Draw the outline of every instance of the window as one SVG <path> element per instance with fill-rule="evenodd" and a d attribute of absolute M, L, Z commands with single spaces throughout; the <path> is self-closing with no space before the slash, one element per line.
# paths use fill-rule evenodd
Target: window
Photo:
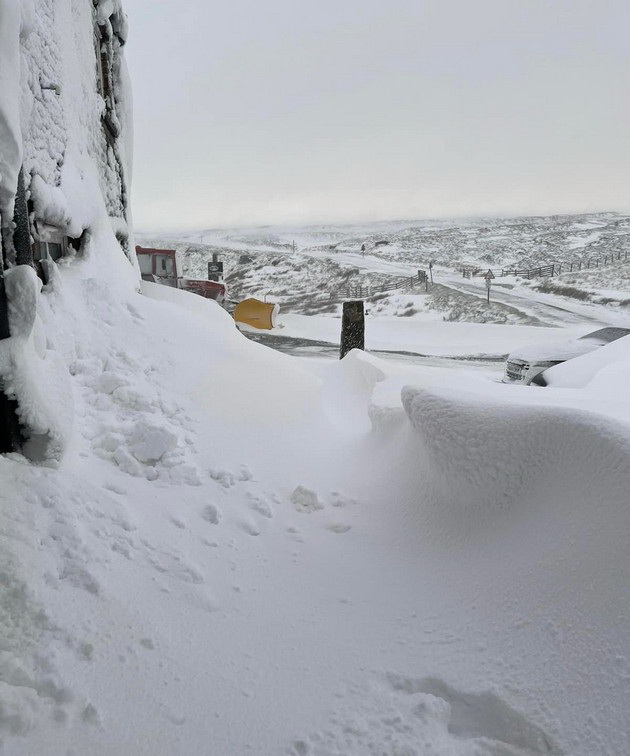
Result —
<path fill-rule="evenodd" d="M 157 276 L 164 277 L 173 277 L 174 275 L 173 257 L 166 255 L 155 255 L 155 271 Z"/>
<path fill-rule="evenodd" d="M 46 242 L 48 257 L 56 262 L 62 256 L 63 252 L 63 247 L 61 243 L 57 242 Z"/>
<path fill-rule="evenodd" d="M 140 270 L 142 275 L 152 275 L 152 259 L 151 255 L 145 254 L 138 254 L 137 257 Z"/>
<path fill-rule="evenodd" d="M 59 237 L 53 241 L 45 241 L 41 240 L 35 241 L 32 248 L 33 256 L 33 261 L 37 262 L 45 259 L 49 259 L 54 261 L 58 260 L 67 253 L 68 245 L 67 239 L 63 237 Z"/>

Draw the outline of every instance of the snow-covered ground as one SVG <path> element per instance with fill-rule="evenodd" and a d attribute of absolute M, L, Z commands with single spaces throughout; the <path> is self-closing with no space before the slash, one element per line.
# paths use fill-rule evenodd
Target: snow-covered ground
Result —
<path fill-rule="evenodd" d="M 251 296 L 278 302 L 283 313 L 340 315 L 342 300 L 358 294 L 368 300 L 372 317 L 397 317 L 421 320 L 563 327 L 630 323 L 630 293 L 625 258 L 630 246 L 630 221 L 626 215 L 604 214 L 527 218 L 408 222 L 300 228 L 266 228 L 243 230 L 213 230 L 168 236 L 138 235 L 144 244 L 178 247 L 185 255 L 188 275 L 204 277 L 212 253 L 218 253 L 224 262 L 229 296 L 236 301 Z M 487 303 L 483 278 L 463 279 L 461 269 L 462 264 L 483 268 L 516 265 L 520 268 L 548 263 L 593 260 L 613 253 L 622 259 L 595 269 L 535 282 L 509 277 L 494 279 L 490 304 Z M 397 291 L 380 291 L 398 285 L 403 278 L 416 277 L 418 270 L 427 270 L 430 259 L 435 261 L 433 286 L 427 291 L 422 283 Z M 590 292 L 579 293 L 582 279 Z"/>
<path fill-rule="evenodd" d="M 502 358 L 518 347 L 556 342 L 572 335 L 583 335 L 585 328 L 562 329 L 471 323 L 447 323 L 435 320 L 425 321 L 411 318 L 383 317 L 371 317 L 367 315 L 365 345 L 367 350 L 401 352 L 410 352 L 423 355 L 437 356 Z M 283 327 L 279 332 L 282 336 L 338 344 L 340 339 L 341 319 L 322 316 L 310 316 L 294 314 L 286 314 L 281 318 Z"/>
<path fill-rule="evenodd" d="M 211 232 L 181 235 L 175 243 L 188 250 L 189 274 L 202 276 L 211 251 L 222 253 L 233 297 L 255 294 L 280 299 L 285 315 L 276 338 L 317 345 L 314 358 L 288 356 L 247 339 L 217 304 L 178 290 L 139 281 L 126 224 L 130 116 L 122 51 L 127 29 L 119 2 L 0 2 L 2 27 L 0 120 L 4 123 L 0 209 L 10 219 L 19 168 L 25 166 L 36 214 L 81 243 L 79 253 L 42 264 L 45 286 L 29 264 L 9 266 L 5 276 L 10 333 L 0 344 L 1 388 L 17 403 L 26 441 L 21 451 L 0 457 L 0 747 L 6 754 L 292 756 L 500 756 L 629 754 L 630 687 L 629 552 L 630 413 L 627 338 L 581 359 L 575 374 L 560 364 L 546 390 L 500 384 L 497 359 L 515 347 L 551 341 L 625 318 L 622 298 L 614 308 L 506 280 L 487 307 L 479 283 L 457 277 L 460 262 L 498 265 L 626 250 L 629 218 L 613 214 L 561 217 Z M 356 350 L 341 361 L 329 357 L 337 341 L 344 286 L 377 287 L 413 274 L 435 258 L 435 287 L 369 297 L 368 349 L 390 352 L 387 359 Z M 114 46 L 108 105 L 95 89 L 94 33 L 102 54 Z M 103 133 L 102 114 L 111 119 L 109 137 Z"/>
<path fill-rule="evenodd" d="M 627 251 L 630 244 L 630 216 L 613 213 L 590 213 L 592 214 L 505 218 L 488 218 L 441 220 L 413 220 L 347 225 L 325 225 L 305 227 L 263 227 L 247 229 L 211 229 L 167 235 L 162 237 L 183 241 L 194 247 L 200 243 L 235 251 L 248 250 L 271 253 L 292 252 L 294 243 L 297 250 L 317 255 L 357 253 L 365 243 L 367 254 L 393 262 L 425 267 L 430 259 L 435 259 L 437 264 L 458 267 L 464 264 L 499 267 L 516 264 L 525 267 L 575 260 L 585 260 L 608 254 Z"/>
<path fill-rule="evenodd" d="M 131 286 L 94 276 L 89 258 L 61 269 L 57 285 L 39 295 L 52 350 L 67 364 L 75 410 L 75 429 L 69 452 L 59 467 L 33 466 L 17 455 L 0 459 L 2 646 L 0 657 L 0 725 L 6 753 L 145 754 L 509 754 L 622 754 L 628 752 L 628 480 L 630 473 L 630 405 L 617 379 L 581 389 L 533 389 L 501 385 L 472 370 L 416 366 L 352 352 L 344 361 L 291 358 L 247 340 L 215 302 L 147 283 L 139 294 Z M 504 350 L 518 327 L 436 323 L 435 348 L 452 332 L 449 349 Z M 554 328 L 525 330 L 552 338 Z"/>

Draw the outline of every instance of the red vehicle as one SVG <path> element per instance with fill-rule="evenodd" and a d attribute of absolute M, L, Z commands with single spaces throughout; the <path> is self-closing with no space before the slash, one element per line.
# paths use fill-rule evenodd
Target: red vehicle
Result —
<path fill-rule="evenodd" d="M 180 275 L 183 268 L 181 257 L 176 250 L 168 249 L 143 248 L 136 245 L 136 252 L 142 279 L 189 291 L 205 298 L 214 299 L 221 305 L 225 299 L 226 289 L 224 283 L 200 279 L 191 279 Z"/>

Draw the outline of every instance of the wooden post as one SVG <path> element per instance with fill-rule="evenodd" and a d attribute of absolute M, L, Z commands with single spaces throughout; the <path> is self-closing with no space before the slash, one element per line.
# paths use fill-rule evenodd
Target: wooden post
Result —
<path fill-rule="evenodd" d="M 13 243 L 15 251 L 15 265 L 31 265 L 33 261 L 30 240 L 29 217 L 24 179 L 24 172 L 22 167 L 19 173 L 14 209 L 14 222 Z"/>
<path fill-rule="evenodd" d="M 18 406 L 16 400 L 8 398 L 0 387 L 0 453 L 2 454 L 19 450 L 22 442 L 21 431 L 18 418 Z M 5 256 L 4 243 L 0 236 L 0 341 L 10 337 L 8 310 L 8 303 L 6 295 L 4 279 Z"/>
<path fill-rule="evenodd" d="M 352 349 L 364 349 L 365 322 L 364 309 L 364 302 L 361 300 L 343 302 L 342 325 L 340 347 L 340 360 Z"/>

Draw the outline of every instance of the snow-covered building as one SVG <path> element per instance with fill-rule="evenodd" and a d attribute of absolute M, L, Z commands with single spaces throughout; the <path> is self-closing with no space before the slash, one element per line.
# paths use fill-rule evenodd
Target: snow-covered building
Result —
<path fill-rule="evenodd" d="M 0 442 L 2 452 L 18 446 L 36 434 L 31 426 L 41 426 L 41 408 L 29 410 L 34 401 L 24 371 L 26 343 L 34 335 L 40 291 L 50 294 L 57 268 L 104 254 L 109 260 L 96 264 L 102 271 L 107 265 L 120 269 L 122 262 L 134 276 L 137 268 L 130 233 L 128 193 L 131 161 L 131 103 L 123 53 L 127 32 L 126 19 L 119 0 L 0 0 L 0 208 L 2 275 L 0 289 L 0 377 L 2 387 Z M 37 370 L 41 386 L 48 381 L 41 364 Z M 23 338 L 21 347 L 13 341 Z M 93 267 L 89 275 L 99 275 Z"/>

